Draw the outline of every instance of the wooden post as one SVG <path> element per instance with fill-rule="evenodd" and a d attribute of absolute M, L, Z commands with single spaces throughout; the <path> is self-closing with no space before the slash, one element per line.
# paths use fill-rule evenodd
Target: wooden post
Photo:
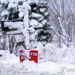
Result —
<path fill-rule="evenodd" d="M 31 9 L 30 5 L 26 2 L 24 2 L 23 5 L 22 4 L 24 11 L 23 9 L 24 13 L 24 18 L 23 22 L 24 22 L 23 28 L 22 32 L 23 30 L 24 40 L 25 43 L 26 49 L 29 49 L 29 30 L 28 32 L 29 24 L 28 25 L 29 17 L 29 11 L 27 10 Z"/>

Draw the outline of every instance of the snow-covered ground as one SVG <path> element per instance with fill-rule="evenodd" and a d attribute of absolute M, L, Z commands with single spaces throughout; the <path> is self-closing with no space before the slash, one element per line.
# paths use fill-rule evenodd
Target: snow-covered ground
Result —
<path fill-rule="evenodd" d="M 61 62 L 57 62 L 47 61 L 49 60 L 42 58 L 44 59 L 39 59 L 39 63 L 37 64 L 33 61 L 26 60 L 22 63 L 21 64 L 18 56 L 17 58 L 14 54 L 10 54 L 8 50 L 3 51 L 5 50 L 0 50 L 0 54 L 3 56 L 0 56 L 0 74 L 3 75 L 75 75 L 75 65 L 74 64 L 70 62 L 70 60 L 73 56 L 72 57 L 71 55 L 74 55 L 70 52 L 68 53 L 70 54 L 65 56 L 63 59 L 62 58 L 59 56 L 62 60 L 62 61 L 64 61 L 64 59 L 65 58 L 66 61 L 64 62 L 59 63 Z M 58 51 L 58 49 L 63 50 L 66 49 L 70 49 L 65 47 L 63 48 L 57 48 L 57 52 L 59 52 L 60 52 L 59 55 L 61 53 L 60 51 Z M 51 47 L 49 44 L 48 49 L 50 46 L 50 50 L 51 49 L 54 47 L 52 43 Z M 75 50 L 73 48 L 69 48 L 72 50 L 72 49 Z M 62 51 L 62 52 L 62 54 L 64 52 Z M 72 61 L 74 59 L 73 57 Z M 55 47 L 54 49 L 56 50 Z M 41 53 L 40 51 L 39 54 Z M 70 56 L 70 57 L 68 56 L 70 55 Z M 58 60 L 60 60 L 59 58 Z"/>

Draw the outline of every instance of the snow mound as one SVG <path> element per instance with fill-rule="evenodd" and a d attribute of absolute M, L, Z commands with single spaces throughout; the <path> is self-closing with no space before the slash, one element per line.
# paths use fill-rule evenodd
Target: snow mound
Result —
<path fill-rule="evenodd" d="M 38 66 L 41 72 L 45 72 L 45 71 L 53 73 L 55 73 L 59 72 L 58 65 L 52 62 L 48 61 L 45 62 L 38 65 Z"/>
<path fill-rule="evenodd" d="M 19 63 L 19 58 L 14 55 L 16 54 L 10 54 L 9 51 L 5 50 L 7 51 L 2 51 L 4 50 L 0 51 L 0 55 L 1 53 L 2 57 L 0 57 L 0 63 L 6 64 L 10 63 L 15 64 L 15 63 Z"/>
<path fill-rule="evenodd" d="M 3 75 L 7 75 L 5 74 L 10 75 L 63 75 L 63 73 L 64 71 L 65 73 L 64 74 L 67 75 L 75 75 L 74 69 L 75 71 L 75 65 L 69 64 L 60 64 L 54 63 L 50 61 L 48 61 L 36 64 L 34 61 L 25 60 L 24 62 L 20 63 L 19 58 L 20 57 L 16 57 L 14 54 L 10 54 L 9 51 L 5 50 L 7 51 L 0 51 L 0 54 L 2 54 L 2 57 L 0 57 L 0 74 Z M 74 71 L 72 72 L 67 72 L 69 71 Z M 69 70 L 72 69 L 74 70 Z"/>

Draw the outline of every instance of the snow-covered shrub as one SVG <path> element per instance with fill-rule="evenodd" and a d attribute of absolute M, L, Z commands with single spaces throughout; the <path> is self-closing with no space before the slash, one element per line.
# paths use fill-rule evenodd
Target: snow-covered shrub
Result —
<path fill-rule="evenodd" d="M 52 34 L 49 29 L 48 30 L 46 25 L 44 26 L 43 27 L 40 31 L 39 31 L 37 36 L 37 40 L 43 42 L 41 41 L 46 42 L 51 42 L 52 40 Z"/>
<path fill-rule="evenodd" d="M 57 63 L 63 63 L 61 64 L 65 63 L 70 64 L 75 64 L 75 54 L 73 53 L 75 53 L 74 49 L 75 47 L 71 46 L 73 47 L 69 47 L 69 48 L 64 45 L 63 46 L 62 48 L 59 48 L 57 44 L 58 43 L 51 43 L 45 44 L 45 46 L 42 45 L 42 43 L 38 43 L 37 50 L 38 48 L 39 54 L 39 58 L 40 62 L 42 58 L 42 63 L 44 59 L 44 61 L 51 61 Z"/>

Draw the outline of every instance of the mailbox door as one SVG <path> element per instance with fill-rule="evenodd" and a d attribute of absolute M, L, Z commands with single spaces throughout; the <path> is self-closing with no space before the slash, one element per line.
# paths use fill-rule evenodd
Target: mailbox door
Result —
<path fill-rule="evenodd" d="M 32 60 L 37 63 L 38 63 L 38 50 L 30 50 L 30 59 L 28 60 L 32 61 Z"/>

